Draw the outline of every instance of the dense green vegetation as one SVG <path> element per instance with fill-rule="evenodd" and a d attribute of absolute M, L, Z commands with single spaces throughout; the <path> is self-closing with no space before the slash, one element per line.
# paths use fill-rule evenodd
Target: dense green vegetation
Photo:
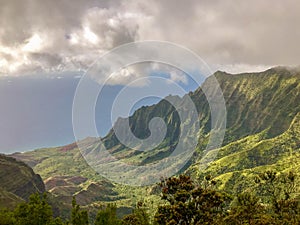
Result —
<path fill-rule="evenodd" d="M 159 224 L 163 225 L 180 224 L 184 225 L 193 224 L 276 224 L 289 224 L 294 225 L 299 223 L 300 219 L 300 198 L 299 194 L 298 177 L 292 172 L 279 174 L 274 171 L 266 171 L 255 177 L 256 186 L 235 196 L 229 194 L 223 191 L 218 191 L 215 187 L 217 183 L 211 176 L 206 176 L 202 182 L 196 181 L 185 175 L 181 175 L 177 177 L 173 177 L 163 180 L 159 185 L 161 193 L 162 204 L 157 206 L 154 218 L 151 218 L 147 211 L 147 206 L 140 201 L 132 213 L 119 219 L 116 213 L 117 209 L 116 204 L 109 204 L 102 206 L 94 220 L 89 219 L 88 211 L 82 209 L 77 203 L 74 197 L 72 201 L 72 207 L 69 219 L 64 221 L 59 217 L 54 217 L 51 207 L 47 200 L 47 194 L 35 194 L 30 197 L 28 203 L 21 203 L 12 211 L 5 209 L 0 210 L 0 224 L 6 225 L 40 225 L 44 224 L 51 225 L 61 225 L 65 224 L 80 225 L 90 224 L 101 225 L 136 225 Z"/>
<path fill-rule="evenodd" d="M 278 224 L 297 224 L 299 211 L 299 191 L 296 187 L 296 179 L 300 174 L 300 71 L 278 67 L 259 73 L 232 75 L 222 72 L 214 73 L 223 91 L 227 109 L 227 128 L 224 142 L 221 148 L 211 150 L 205 157 L 217 156 L 209 165 L 202 166 L 203 152 L 210 134 L 210 108 L 202 89 L 209 88 L 210 78 L 206 80 L 202 87 L 189 94 L 194 101 L 199 112 L 200 128 L 198 132 L 199 142 L 195 154 L 181 173 L 188 176 L 178 176 L 162 181 L 161 186 L 133 187 L 112 183 L 97 173 L 87 164 L 75 143 L 61 147 L 40 149 L 23 153 L 16 153 L 11 156 L 29 165 L 32 169 L 20 162 L 9 160 L 2 160 L 0 174 L 7 182 L 0 185 L 0 205 L 13 209 L 21 202 L 26 205 L 30 203 L 25 203 L 31 193 L 47 191 L 47 201 L 41 197 L 40 201 L 48 202 L 52 207 L 50 223 L 64 223 L 83 224 L 87 222 L 98 224 L 198 224 Z M 167 135 L 163 142 L 152 151 L 136 151 L 123 146 L 117 139 L 113 130 L 102 140 L 113 155 L 126 163 L 138 165 L 152 164 L 169 155 L 177 143 L 180 123 L 176 111 L 165 99 L 157 104 L 140 108 L 130 118 L 130 126 L 136 137 L 143 138 L 149 136 L 148 123 L 154 117 L 162 117 L 167 125 Z M 99 152 L 99 144 L 95 138 L 88 138 L 83 141 L 90 146 L 91 151 Z M 16 217 L 15 211 L 2 211 L 2 218 Z M 174 95 L 166 98 L 174 98 L 179 106 L 183 100 Z M 33 171 L 41 176 L 45 184 L 44 190 L 35 187 L 43 187 L 41 180 Z M 14 171 L 18 171 L 16 180 L 12 179 Z M 55 220 L 54 216 L 60 216 L 61 220 Z M 27 190 L 25 195 L 18 190 Z M 31 208 L 26 206 L 27 212 Z"/>
<path fill-rule="evenodd" d="M 60 205 L 60 213 L 66 218 L 71 207 L 72 196 L 77 197 L 77 202 L 86 209 L 94 208 L 93 213 L 93 217 L 95 217 L 98 209 L 103 202 L 108 203 L 114 203 L 119 207 L 118 214 L 123 215 L 128 213 L 140 201 L 145 200 L 149 205 L 158 204 L 161 202 L 158 195 L 153 191 L 154 187 L 142 188 L 125 186 L 111 183 L 99 175 L 89 167 L 82 157 L 77 147 L 67 151 L 63 151 L 64 147 L 59 148 L 35 150 L 36 151 L 19 154 L 22 160 L 29 164 L 36 164 L 33 167 L 35 172 L 40 174 L 45 182 L 46 188 L 56 200 L 63 200 L 64 204 Z M 206 175 L 211 174 L 217 182 L 216 187 L 219 190 L 224 190 L 231 194 L 239 194 L 242 190 L 246 190 L 255 185 L 253 177 L 262 172 L 271 169 L 281 172 L 293 170 L 296 174 L 300 174 L 300 159 L 299 155 L 300 143 L 299 114 L 292 121 L 289 128 L 281 134 L 272 138 L 266 137 L 266 131 L 251 135 L 229 144 L 217 150 L 218 154 L 216 158 L 205 170 L 199 171 L 199 163 L 197 158 L 185 172 L 195 178 L 199 177 L 203 179 Z M 153 215 L 155 211 L 151 205 L 149 214 Z"/>
<path fill-rule="evenodd" d="M 299 155 L 300 145 L 300 114 L 298 113 L 291 123 L 290 127 L 283 133 L 273 138 L 265 138 L 265 131 L 247 137 L 231 143 L 221 148 L 213 151 L 218 151 L 218 154 L 215 160 L 203 171 L 199 172 L 199 165 L 197 161 L 188 168 L 188 173 L 193 174 L 195 176 L 204 176 L 208 174 L 214 175 L 215 179 L 220 181 L 219 189 L 224 189 L 232 193 L 239 193 L 243 189 L 252 185 L 249 182 L 253 177 L 256 174 L 266 170 L 273 169 L 279 171 L 288 171 L 293 170 L 295 173 L 300 174 L 300 159 Z"/>
<path fill-rule="evenodd" d="M 263 139 L 276 137 L 286 131 L 300 110 L 300 72 L 296 70 L 288 69 L 281 67 L 276 67 L 260 73 L 249 73 L 234 75 L 223 72 L 217 72 L 214 74 L 220 84 L 226 104 L 227 116 L 227 127 L 225 137 L 223 144 L 224 146 L 249 136 L 263 132 L 264 134 Z M 131 131 L 139 138 L 146 138 L 149 134 L 148 124 L 153 117 L 160 117 L 167 123 L 167 133 L 163 142 L 153 150 L 149 151 L 135 151 L 126 147 L 119 142 L 112 129 L 103 140 L 106 146 L 115 156 L 127 162 L 142 165 L 155 162 L 170 154 L 172 150 L 177 143 L 181 124 L 186 121 L 180 121 L 177 113 L 174 107 L 166 100 L 162 100 L 157 104 L 138 109 L 129 119 Z M 199 114 L 200 130 L 197 132 L 199 136 L 199 143 L 195 160 L 200 157 L 202 152 L 206 145 L 211 129 L 210 107 L 203 89 L 207 94 L 211 92 L 211 79 L 208 78 L 203 85 L 189 95 L 195 104 Z M 183 98 L 169 95 L 166 99 L 172 98 L 180 110 L 188 114 L 189 112 L 184 106 Z M 118 126 L 118 120 L 115 125 Z M 193 127 L 189 129 L 197 129 Z"/>

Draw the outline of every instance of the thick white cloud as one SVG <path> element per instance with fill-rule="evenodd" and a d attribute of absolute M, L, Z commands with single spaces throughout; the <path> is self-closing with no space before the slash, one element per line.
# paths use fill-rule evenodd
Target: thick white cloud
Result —
<path fill-rule="evenodd" d="M 86 69 L 96 58 L 100 54 L 118 45 L 136 40 L 137 30 L 137 25 L 136 17 L 140 15 L 130 14 L 117 2 L 85 0 L 76 1 L 66 0 L 43 1 L 37 0 L 12 1 L 0 0 L 0 71 L 4 74 L 15 74 L 20 75 L 30 73 L 44 71 L 78 70 Z"/>
<path fill-rule="evenodd" d="M 122 0 L 103 1 L 91 0 L 54 0 L 50 1 L 42 0 L 0 0 L 0 74 L 19 75 L 36 72 L 51 71 L 84 70 L 101 54 L 121 44 L 139 40 L 162 40 L 174 42 L 190 48 L 211 65 L 214 70 L 221 69 L 233 72 L 240 72 L 250 70 L 260 70 L 270 65 L 299 65 L 300 46 L 298 43 L 300 39 L 300 32 L 298 28 L 300 23 L 300 2 L 296 0 L 253 1 L 249 2 L 244 1 L 196 0 L 166 0 L 162 1 Z M 136 70 L 131 68 L 120 72 L 114 79 L 113 84 L 123 84 L 146 71 Z M 172 80 L 185 81 L 177 75 L 170 73 Z"/>

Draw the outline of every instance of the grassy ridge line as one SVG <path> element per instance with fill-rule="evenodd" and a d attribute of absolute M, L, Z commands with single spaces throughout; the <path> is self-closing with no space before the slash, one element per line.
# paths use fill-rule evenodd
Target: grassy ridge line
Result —
<path fill-rule="evenodd" d="M 300 73 L 281 68 L 275 68 L 261 73 L 250 74 L 230 75 L 219 71 L 215 75 L 219 81 L 225 97 L 228 113 L 228 123 L 224 146 L 220 151 L 217 160 L 202 174 L 211 173 L 224 183 L 219 187 L 239 192 L 240 185 L 247 185 L 244 181 L 251 178 L 250 172 L 272 167 L 284 170 L 292 168 L 298 169 L 298 155 L 284 155 L 287 148 L 292 149 L 292 144 L 298 141 L 293 139 L 293 134 L 286 132 L 295 116 L 300 110 Z M 141 138 L 148 137 L 148 122 L 154 117 L 158 116 L 163 118 L 168 125 L 167 137 L 161 145 L 152 151 L 140 152 L 128 151 L 128 149 L 118 142 L 112 131 L 103 140 L 111 153 L 128 163 L 139 165 L 154 163 L 169 154 L 176 143 L 176 138 L 179 134 L 177 129 L 180 123 L 178 116 L 167 102 L 163 100 L 158 104 L 137 110 L 130 119 L 130 125 L 134 134 Z M 92 183 L 103 180 L 101 176 L 88 166 L 76 146 L 71 145 L 58 148 L 49 148 L 13 155 L 32 166 L 35 172 L 40 174 L 44 180 L 58 176 L 82 176 L 89 179 L 77 186 L 81 189 L 74 194 L 87 190 Z M 201 127 L 199 133 L 201 137 L 207 138 L 210 130 L 210 116 L 209 105 L 201 88 L 189 94 L 194 101 L 199 112 Z M 136 202 L 150 193 L 140 188 L 125 187 L 117 184 L 114 189 L 124 198 L 116 200 L 120 205 L 132 205 Z M 72 188 L 65 187 L 54 190 L 57 196 L 67 194 Z M 98 145 L 91 140 L 87 144 L 92 142 L 90 149 L 94 151 L 98 150 Z M 188 170 L 197 173 L 197 163 Z M 203 85 L 209 85 L 209 78 Z M 199 145 L 199 154 L 203 146 Z M 299 140 L 299 136 L 294 136 L 295 138 Z M 149 201 L 155 197 L 150 196 Z M 281 142 L 287 145 L 281 146 Z M 273 159 L 268 156 L 274 155 Z M 197 162 L 196 156 L 193 161 Z M 294 126 L 293 129 L 300 130 Z M 298 151 L 299 147 L 293 149 Z"/>
<path fill-rule="evenodd" d="M 218 159 L 210 164 L 208 168 L 204 171 L 198 171 L 197 170 L 198 164 L 196 163 L 190 167 L 189 171 L 197 171 L 199 176 L 203 176 L 206 174 L 212 174 L 218 180 L 221 182 L 220 187 L 222 189 L 230 190 L 234 193 L 239 191 L 241 185 L 245 186 L 245 180 L 251 180 L 251 176 L 255 173 L 261 172 L 270 169 L 274 169 L 278 171 L 286 171 L 291 170 L 300 175 L 300 114 L 299 112 L 292 122 L 288 130 L 287 130 L 282 134 L 273 138 L 268 138 L 264 139 L 266 130 L 256 135 L 249 136 L 238 141 L 229 144 L 219 149 Z"/>

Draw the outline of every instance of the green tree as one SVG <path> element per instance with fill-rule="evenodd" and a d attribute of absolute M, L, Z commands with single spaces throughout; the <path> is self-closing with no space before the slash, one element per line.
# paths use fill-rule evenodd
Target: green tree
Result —
<path fill-rule="evenodd" d="M 16 221 L 14 217 L 14 213 L 13 212 L 8 210 L 9 209 L 0 209 L 0 224 L 3 225 L 9 225 L 16 224 Z"/>
<path fill-rule="evenodd" d="M 148 214 L 144 203 L 140 202 L 138 202 L 138 203 L 132 214 L 125 216 L 122 220 L 122 225 L 149 225 L 150 223 L 150 219 Z"/>
<path fill-rule="evenodd" d="M 256 178 L 258 193 L 261 194 L 267 205 L 270 212 L 276 221 L 277 224 L 297 224 L 300 220 L 299 188 L 298 181 L 298 177 L 295 173 L 291 172 L 279 174 L 275 171 L 270 170 L 259 174 Z"/>
<path fill-rule="evenodd" d="M 86 210 L 81 210 L 79 205 L 76 202 L 76 200 L 74 196 L 72 202 L 71 220 L 71 224 L 74 225 L 87 225 L 89 224 L 88 213 Z"/>
<path fill-rule="evenodd" d="M 53 224 L 54 219 L 53 218 L 53 214 L 51 206 L 48 204 L 47 199 L 47 195 L 45 192 L 42 196 L 38 193 L 30 196 L 29 201 L 28 203 L 22 203 L 18 205 L 14 212 L 14 216 L 16 220 L 15 224 L 26 225 L 36 225 Z"/>
<path fill-rule="evenodd" d="M 181 175 L 178 177 L 174 177 L 163 180 L 160 184 L 162 191 L 162 199 L 166 201 L 166 204 L 159 206 L 155 218 L 155 222 L 163 225 L 180 224 L 184 225 L 205 224 L 216 224 L 223 215 L 224 209 L 228 200 L 230 199 L 228 195 L 222 192 L 217 191 L 212 188 L 216 183 L 208 175 L 205 179 L 206 185 L 202 186 L 196 185 L 189 176 Z"/>
<path fill-rule="evenodd" d="M 116 225 L 120 224 L 120 220 L 117 218 L 116 209 L 117 209 L 115 204 L 108 204 L 108 205 L 103 207 L 98 211 L 95 222 L 95 225 Z"/>
<path fill-rule="evenodd" d="M 274 224 L 274 220 L 268 215 L 262 203 L 261 205 L 260 199 L 252 193 L 248 192 L 244 192 L 244 193 L 238 195 L 231 208 L 228 214 L 223 220 L 224 223 L 230 225 L 238 225 L 242 224 L 257 225 L 261 225 Z"/>

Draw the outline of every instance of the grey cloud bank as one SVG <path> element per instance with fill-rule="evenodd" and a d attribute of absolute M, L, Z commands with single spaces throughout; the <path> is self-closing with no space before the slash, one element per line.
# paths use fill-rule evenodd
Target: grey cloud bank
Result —
<path fill-rule="evenodd" d="M 222 69 L 232 72 L 240 72 L 250 70 L 260 70 L 272 65 L 298 65 L 300 52 L 300 30 L 298 29 L 300 21 L 300 2 L 295 0 L 279 1 L 261 1 L 255 0 L 250 2 L 242 1 L 210 1 L 206 0 L 200 1 L 192 0 L 182 1 L 178 0 L 152 1 L 115 0 L 111 1 L 77 0 L 56 0 L 50 1 L 42 0 L 0 0 L 0 73 L 4 75 L 17 75 L 30 74 L 38 72 L 69 71 L 85 70 L 101 54 L 121 44 L 135 41 L 150 40 L 160 40 L 174 42 L 187 47 L 196 53 L 211 65 L 213 69 Z M 123 78 L 120 74 L 120 84 Z"/>

